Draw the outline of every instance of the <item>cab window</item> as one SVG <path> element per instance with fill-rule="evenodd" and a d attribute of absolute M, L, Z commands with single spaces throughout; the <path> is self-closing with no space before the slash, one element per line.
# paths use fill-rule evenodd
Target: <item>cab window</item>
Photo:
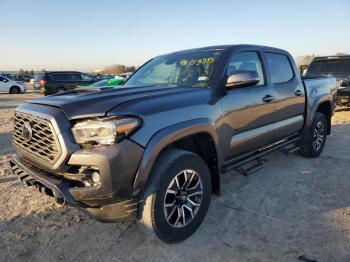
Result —
<path fill-rule="evenodd" d="M 235 73 L 236 72 L 249 70 L 250 71 L 254 71 L 258 73 L 260 80 L 258 84 L 256 85 L 264 85 L 265 81 L 264 73 L 263 72 L 262 65 L 261 61 L 257 52 L 249 51 L 245 52 L 242 52 L 234 55 L 231 59 L 228 66 L 226 71 L 226 75 L 228 76 Z"/>
<path fill-rule="evenodd" d="M 274 84 L 279 84 L 283 83 L 288 82 L 294 77 L 294 75 L 292 67 L 288 57 L 287 56 L 283 54 L 271 53 L 266 53 L 267 62 L 269 69 L 273 85 Z"/>

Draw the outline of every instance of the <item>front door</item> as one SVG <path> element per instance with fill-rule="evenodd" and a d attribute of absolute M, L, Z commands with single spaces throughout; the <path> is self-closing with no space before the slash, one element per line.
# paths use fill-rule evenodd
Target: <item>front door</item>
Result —
<path fill-rule="evenodd" d="M 259 74 L 260 81 L 257 85 L 248 87 L 241 87 L 228 90 L 226 95 L 222 100 L 222 105 L 225 123 L 222 129 L 224 139 L 224 143 L 226 150 L 225 156 L 227 160 L 238 155 L 245 153 L 268 144 L 274 140 L 274 128 L 273 124 L 274 120 L 274 91 L 272 87 L 267 84 L 264 67 L 261 58 L 261 52 L 257 50 L 255 51 L 245 51 L 233 54 L 226 70 L 226 77 L 236 71 L 247 70 L 255 71 Z"/>

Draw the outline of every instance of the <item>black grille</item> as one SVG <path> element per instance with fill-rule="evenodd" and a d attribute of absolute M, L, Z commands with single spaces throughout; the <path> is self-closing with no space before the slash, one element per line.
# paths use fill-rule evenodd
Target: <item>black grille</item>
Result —
<path fill-rule="evenodd" d="M 30 115 L 22 113 L 16 112 L 15 115 L 14 127 L 13 140 L 15 146 L 22 150 L 22 154 L 24 150 L 25 155 L 24 156 L 30 159 L 34 158 L 45 163 L 47 165 L 55 164 L 61 155 L 62 151 L 58 140 L 53 128 L 52 124 L 47 120 Z M 30 140 L 26 140 L 23 136 L 22 131 L 25 123 L 29 123 L 32 129 L 32 136 Z"/>

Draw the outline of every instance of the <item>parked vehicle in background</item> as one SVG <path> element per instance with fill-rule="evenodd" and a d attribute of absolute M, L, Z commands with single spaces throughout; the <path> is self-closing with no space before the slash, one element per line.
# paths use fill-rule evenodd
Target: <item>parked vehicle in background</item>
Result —
<path fill-rule="evenodd" d="M 118 91 L 104 88 L 78 89 L 65 93 L 33 100 L 17 107 L 15 114 L 13 144 L 18 154 L 11 161 L 11 171 L 28 186 L 35 186 L 59 202 L 80 207 L 102 221 L 123 221 L 133 219 L 147 232 L 169 243 L 182 241 L 194 233 L 201 224 L 208 210 L 212 194 L 220 193 L 220 175 L 234 170 L 246 176 L 261 168 L 262 164 L 260 157 L 274 150 L 283 148 L 288 153 L 299 151 L 304 157 L 317 157 L 322 153 L 327 137 L 331 132 L 331 120 L 335 107 L 336 80 L 332 77 L 314 77 L 302 80 L 293 59 L 289 53 L 281 49 L 250 45 L 232 45 L 207 47 L 182 51 L 156 57 L 144 65 L 130 77 Z"/>
<path fill-rule="evenodd" d="M 97 81 L 93 76 L 84 73 L 72 71 L 54 71 L 52 72 L 47 72 L 36 75 L 34 79 L 34 87 L 40 89 L 44 95 L 48 95 L 65 92 L 65 91 L 72 90 L 80 86 L 87 86 Z"/>
<path fill-rule="evenodd" d="M 118 76 L 126 80 L 127 79 L 134 73 L 131 72 L 125 72 L 127 73 L 123 73 Z"/>
<path fill-rule="evenodd" d="M 0 76 L 0 92 L 4 92 L 12 94 L 17 94 L 22 93 L 26 91 L 26 88 L 23 82 L 10 79 L 4 76 Z"/>
<path fill-rule="evenodd" d="M 88 88 L 105 87 L 114 87 L 122 85 L 125 81 L 125 79 L 121 78 L 117 76 L 117 77 L 111 79 L 107 79 L 101 80 L 92 84 L 88 86 L 78 86 L 78 88 Z"/>
<path fill-rule="evenodd" d="M 342 55 L 340 56 L 329 56 L 317 57 L 312 61 L 307 69 L 305 76 L 308 77 L 320 76 L 324 75 L 328 76 L 329 75 L 335 77 L 337 81 L 337 97 L 338 95 L 337 103 L 341 105 L 350 105 L 350 55 Z"/>
<path fill-rule="evenodd" d="M 32 77 L 33 76 L 27 75 L 17 75 L 16 77 L 15 75 L 15 80 L 17 81 L 30 82 L 30 81 Z"/>

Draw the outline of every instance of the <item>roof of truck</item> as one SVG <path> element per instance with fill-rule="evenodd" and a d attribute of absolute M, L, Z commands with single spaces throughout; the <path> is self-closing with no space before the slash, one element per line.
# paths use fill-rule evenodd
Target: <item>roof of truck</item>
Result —
<path fill-rule="evenodd" d="M 329 56 L 319 56 L 315 57 L 315 60 L 321 60 L 336 59 L 350 59 L 350 55 L 333 55 Z"/>
<path fill-rule="evenodd" d="M 170 53 L 186 52 L 200 50 L 211 50 L 215 49 L 222 50 L 234 49 L 243 48 L 257 48 L 271 51 L 282 52 L 288 52 L 285 50 L 273 47 L 266 46 L 260 45 L 242 44 L 232 44 L 230 45 L 218 45 L 202 47 L 189 49 L 176 51 Z"/>

